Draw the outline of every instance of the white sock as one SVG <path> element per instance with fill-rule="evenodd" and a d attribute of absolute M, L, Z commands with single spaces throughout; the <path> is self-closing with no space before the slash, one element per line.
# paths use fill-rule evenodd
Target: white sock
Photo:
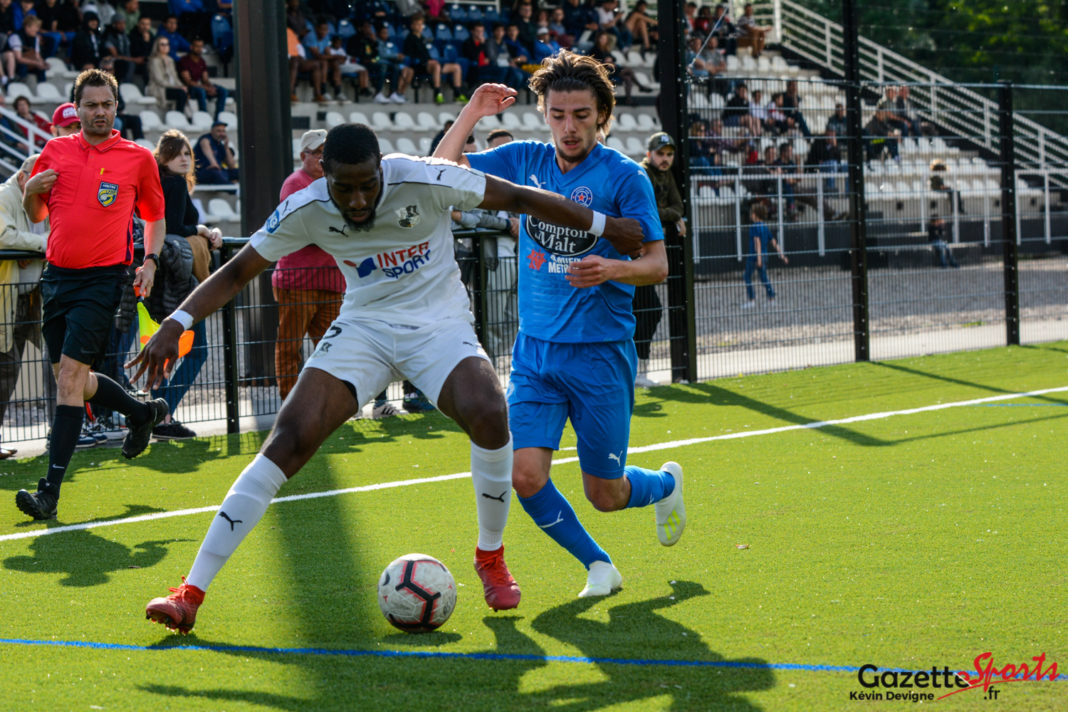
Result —
<path fill-rule="evenodd" d="M 508 518 L 512 489 L 512 472 L 513 456 L 512 441 L 510 437 L 506 445 L 496 450 L 488 450 L 471 443 L 471 470 L 476 499 L 479 529 L 478 547 L 484 551 L 495 551 L 503 545 L 503 532 Z"/>
<path fill-rule="evenodd" d="M 185 582 L 205 592 L 211 582 L 245 537 L 262 517 L 271 501 L 287 479 L 279 467 L 261 454 L 257 455 L 233 484 L 212 522 Z"/>

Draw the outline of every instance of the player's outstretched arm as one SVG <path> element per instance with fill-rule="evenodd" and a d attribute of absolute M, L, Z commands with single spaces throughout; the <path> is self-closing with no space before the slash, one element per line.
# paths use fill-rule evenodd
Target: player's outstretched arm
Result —
<path fill-rule="evenodd" d="M 518 185 L 486 174 L 486 188 L 483 201 L 478 207 L 489 210 L 503 210 L 531 215 L 539 219 L 575 229 L 593 232 L 608 239 L 621 254 L 636 256 L 642 249 L 643 232 L 640 223 L 635 219 L 605 216 L 557 194 L 540 189 Z"/>
<path fill-rule="evenodd" d="M 126 368 L 137 367 L 130 380 L 136 380 L 146 373 L 148 388 L 156 388 L 164 378 L 169 376 L 178 358 L 178 347 L 179 339 L 185 329 L 202 320 L 228 302 L 252 279 L 272 264 L 247 244 L 236 255 L 195 289 L 181 304 L 175 314 L 165 319 L 158 330 L 140 352 L 126 364 Z M 175 318 L 182 311 L 193 320 L 187 325 Z"/>
<path fill-rule="evenodd" d="M 467 137 L 471 134 L 480 119 L 486 116 L 496 115 L 515 103 L 517 91 L 505 85 L 488 83 L 478 87 L 460 113 L 452 126 L 435 149 L 433 157 L 448 159 L 465 166 L 470 166 L 463 153 Z"/>

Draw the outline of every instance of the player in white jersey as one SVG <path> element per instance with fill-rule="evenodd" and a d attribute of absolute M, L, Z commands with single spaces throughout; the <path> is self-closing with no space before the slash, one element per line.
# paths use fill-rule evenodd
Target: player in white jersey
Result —
<path fill-rule="evenodd" d="M 151 600 L 145 616 L 183 633 L 192 629 L 204 592 L 287 479 L 295 475 L 333 431 L 392 380 L 407 377 L 471 437 L 471 467 L 480 525 L 475 567 L 483 582 L 486 601 L 495 610 L 517 607 L 521 593 L 504 562 L 502 541 L 511 495 L 512 452 L 504 394 L 473 329 L 473 319 L 453 255 L 449 206 L 530 213 L 580 230 L 603 228 L 605 237 L 632 251 L 643 239 L 637 221 L 609 218 L 548 192 L 522 187 L 443 161 L 395 155 L 382 158 L 375 133 L 366 126 L 349 124 L 333 128 L 327 136 L 323 157 L 324 177 L 286 199 L 238 254 L 189 295 L 129 365 L 155 386 L 177 360 L 178 339 L 183 330 L 220 308 L 277 258 L 312 243 L 334 256 L 347 281 L 346 296 L 339 315 L 304 366 L 260 452 L 235 481 L 212 522 L 187 578 L 171 595 Z"/>

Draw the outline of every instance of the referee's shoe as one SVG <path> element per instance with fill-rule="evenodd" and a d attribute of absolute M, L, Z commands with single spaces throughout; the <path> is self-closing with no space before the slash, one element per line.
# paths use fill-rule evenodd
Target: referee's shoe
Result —
<path fill-rule="evenodd" d="M 131 416 L 127 417 L 128 432 L 123 442 L 122 453 L 127 459 L 131 459 L 142 453 L 148 445 L 151 438 L 153 429 L 163 421 L 169 413 L 169 408 L 164 398 L 159 398 L 146 402 L 150 410 L 148 418 L 142 422 L 138 422 Z"/>

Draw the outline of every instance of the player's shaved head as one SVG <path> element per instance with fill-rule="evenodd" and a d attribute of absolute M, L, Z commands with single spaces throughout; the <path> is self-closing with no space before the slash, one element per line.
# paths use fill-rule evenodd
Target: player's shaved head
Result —
<path fill-rule="evenodd" d="M 375 160 L 376 165 L 380 162 L 381 153 L 377 137 L 373 130 L 365 124 L 340 124 L 329 131 L 325 141 L 322 159 L 324 171 L 328 173 L 334 173 L 339 165 L 354 165 L 363 163 L 371 159 Z"/>

